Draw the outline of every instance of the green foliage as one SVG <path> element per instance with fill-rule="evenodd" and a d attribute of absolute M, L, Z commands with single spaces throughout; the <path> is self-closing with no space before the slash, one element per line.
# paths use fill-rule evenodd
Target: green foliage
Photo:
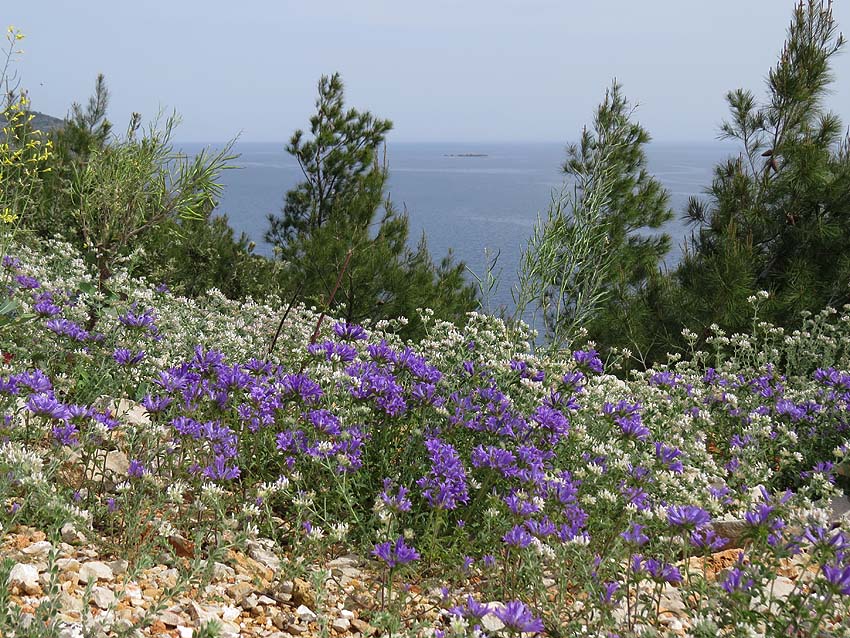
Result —
<path fill-rule="evenodd" d="M 218 288 L 227 298 L 238 299 L 249 297 L 259 299 L 278 293 L 281 277 L 281 264 L 254 253 L 254 245 L 243 232 L 237 237 L 225 216 L 207 217 L 202 219 L 171 220 L 153 230 L 143 243 L 144 251 L 137 265 L 137 272 L 145 275 L 149 280 L 166 283 L 174 293 L 190 297 L 199 297 L 212 288 Z"/>
<path fill-rule="evenodd" d="M 645 229 L 658 229 L 672 217 L 666 191 L 646 170 L 647 161 L 644 149 L 650 138 L 646 130 L 632 119 L 633 111 L 616 80 L 595 113 L 592 129 L 583 129 L 580 144 L 569 147 L 563 170 L 573 181 L 574 195 L 554 197 L 546 222 L 539 221 L 523 257 L 517 299 L 520 314 L 531 304 L 541 314 L 550 337 L 550 345 L 556 349 L 572 341 L 581 327 L 589 326 L 599 331 L 618 314 L 622 301 L 655 273 L 659 261 L 669 249 L 670 238 L 665 234 L 646 235 Z"/>
<path fill-rule="evenodd" d="M 456 319 L 475 307 L 475 290 L 463 280 L 464 265 L 453 263 L 449 254 L 438 267 L 432 262 L 423 236 L 416 250 L 408 248 L 409 222 L 406 213 L 399 213 L 384 194 L 388 173 L 386 162 L 378 161 L 378 152 L 392 123 L 352 109 L 344 110 L 343 84 L 338 74 L 320 79 L 317 112 L 310 120 L 311 139 L 305 141 L 303 131 L 297 130 L 286 150 L 299 161 L 305 180 L 286 194 L 282 217 L 269 216 L 270 226 L 265 239 L 275 245 L 284 261 L 291 288 L 299 291 L 299 298 L 323 308 L 333 308 L 335 313 L 353 323 L 402 316 L 411 320 L 402 332 L 407 336 L 421 334 L 422 327 L 416 308 L 433 307 L 438 317 Z"/>
<path fill-rule="evenodd" d="M 767 98 L 761 105 L 750 91 L 739 89 L 726 95 L 732 117 L 721 126 L 722 137 L 740 142 L 741 153 L 718 166 L 705 203 L 692 200 L 687 214 L 697 227 L 692 249 L 677 274 L 692 299 L 692 316 L 705 325 L 714 321 L 729 329 L 738 329 L 746 319 L 745 300 L 760 289 L 773 294 L 767 317 L 783 326 L 799 323 L 799 313 L 806 309 L 817 310 L 828 305 L 839 306 L 850 300 L 847 285 L 850 280 L 850 248 L 846 241 L 850 227 L 850 165 L 840 143 L 842 126 L 837 116 L 824 110 L 823 102 L 831 82 L 830 61 L 844 43 L 832 16 L 831 4 L 811 1 L 797 5 L 780 59 L 767 77 Z"/>
<path fill-rule="evenodd" d="M 316 105 L 317 113 L 310 118 L 310 140 L 304 141 L 304 131 L 299 129 L 293 135 L 286 149 L 298 162 L 305 180 L 286 194 L 281 217 L 269 216 L 270 228 L 265 239 L 281 249 L 294 249 L 293 242 L 299 237 L 310 233 L 335 217 L 351 214 L 348 209 L 353 202 L 367 201 L 383 188 L 385 176 L 383 167 L 375 162 L 376 153 L 392 126 L 391 121 L 374 118 L 369 112 L 361 113 L 354 109 L 345 110 L 343 85 L 339 74 L 324 76 L 319 81 Z"/>
<path fill-rule="evenodd" d="M 787 38 L 777 63 L 767 76 L 767 96 L 761 103 L 751 91 L 738 89 L 726 94 L 731 116 L 721 127 L 721 137 L 739 142 L 741 151 L 715 167 L 713 180 L 703 199 L 691 198 L 685 218 L 695 227 L 681 262 L 671 275 L 651 274 L 642 286 L 630 286 L 610 308 L 616 310 L 597 323 L 591 334 L 606 345 L 628 348 L 641 367 L 666 359 L 666 353 L 686 348 L 680 332 L 686 327 L 705 340 L 713 323 L 732 333 L 749 329 L 749 301 L 762 290 L 771 296 L 762 309 L 762 317 L 778 325 L 791 328 L 800 325 L 803 310 L 817 311 L 827 306 L 839 307 L 850 301 L 850 243 L 850 161 L 839 118 L 822 105 L 832 80 L 831 61 L 845 43 L 834 22 L 831 3 L 811 0 L 796 5 Z M 647 257 L 655 252 L 647 246 Z"/>

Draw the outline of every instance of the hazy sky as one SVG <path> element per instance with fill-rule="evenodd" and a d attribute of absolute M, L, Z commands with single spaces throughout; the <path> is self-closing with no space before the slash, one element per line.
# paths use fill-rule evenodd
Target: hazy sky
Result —
<path fill-rule="evenodd" d="M 87 100 L 98 72 L 105 73 L 112 95 L 110 118 L 122 130 L 133 110 L 149 118 L 161 109 L 176 109 L 184 118 L 176 138 L 187 141 L 221 141 L 242 132 L 242 141 L 285 141 L 294 129 L 307 126 L 320 75 L 341 71 L 348 104 L 394 121 L 393 141 L 565 141 L 575 138 L 613 77 L 620 79 L 629 98 L 640 103 L 638 117 L 657 140 L 712 140 L 725 113 L 724 96 L 729 89 L 746 86 L 762 94 L 765 76 L 780 51 L 793 6 L 792 0 L 389 0 L 170 0 L 28 0 L 5 3 L 1 19 L 25 31 L 24 52 L 18 66 L 36 110 L 64 117 L 71 102 Z M 836 59 L 832 107 L 850 122 L 850 49 Z M 834 11 L 839 24 L 850 32 L 850 0 L 839 0 Z"/>

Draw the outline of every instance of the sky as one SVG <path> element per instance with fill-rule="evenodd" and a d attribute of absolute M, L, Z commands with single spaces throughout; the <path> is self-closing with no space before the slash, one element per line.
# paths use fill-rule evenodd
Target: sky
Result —
<path fill-rule="evenodd" d="M 658 142 L 711 141 L 726 113 L 724 97 L 728 90 L 744 86 L 763 96 L 765 76 L 778 57 L 795 2 L 790 0 L 287 0 L 81 0 L 5 0 L 1 18 L 27 35 L 16 68 L 36 110 L 64 118 L 72 102 L 87 100 L 98 73 L 104 73 L 111 93 L 110 120 L 122 130 L 135 110 L 147 118 L 176 110 L 183 119 L 175 137 L 186 142 L 220 142 L 239 135 L 242 142 L 286 141 L 296 128 L 307 128 L 321 74 L 342 73 L 348 105 L 394 121 L 390 142 L 471 142 L 524 141 L 565 143 L 576 138 L 615 77 L 631 101 L 639 105 L 636 117 Z M 835 81 L 828 105 L 850 122 L 850 51 L 844 51 L 834 62 Z M 850 32 L 850 0 L 839 0 L 834 10 L 839 26 Z"/>

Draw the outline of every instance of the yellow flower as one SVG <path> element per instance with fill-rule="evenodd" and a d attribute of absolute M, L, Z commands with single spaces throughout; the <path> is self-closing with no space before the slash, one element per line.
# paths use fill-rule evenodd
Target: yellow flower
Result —
<path fill-rule="evenodd" d="M 0 215 L 0 221 L 7 223 L 13 223 L 17 219 L 17 215 L 14 213 L 12 211 L 9 207 L 5 207 Z"/>

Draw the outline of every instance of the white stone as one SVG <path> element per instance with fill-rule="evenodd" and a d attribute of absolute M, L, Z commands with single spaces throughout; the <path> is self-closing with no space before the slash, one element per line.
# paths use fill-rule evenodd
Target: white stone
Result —
<path fill-rule="evenodd" d="M 341 633 L 348 631 L 350 627 L 350 623 L 348 619 L 342 618 L 341 617 L 334 620 L 332 624 L 332 628 L 336 631 Z"/>
<path fill-rule="evenodd" d="M 482 617 L 481 622 L 482 627 L 489 632 L 499 632 L 505 627 L 504 623 L 493 613 L 489 613 Z"/>
<path fill-rule="evenodd" d="M 90 579 L 96 581 L 100 580 L 109 581 L 113 580 L 114 576 L 111 568 L 106 564 L 100 561 L 90 561 L 85 563 L 80 567 L 79 574 L 79 581 L 83 584 L 87 583 Z"/>
<path fill-rule="evenodd" d="M 228 622 L 236 620 L 241 614 L 241 610 L 237 607 L 233 606 L 225 606 L 222 610 L 222 619 Z"/>
<path fill-rule="evenodd" d="M 105 587 L 94 587 L 92 590 L 92 601 L 101 609 L 105 610 L 115 603 L 115 595 L 111 590 Z"/>
<path fill-rule="evenodd" d="M 176 626 L 180 638 L 193 638 L 194 630 L 193 628 L 181 625 Z"/>
<path fill-rule="evenodd" d="M 277 572 L 280 568 L 280 560 L 274 553 L 267 549 L 257 542 L 249 540 L 246 544 L 247 546 L 249 556 L 273 571 Z"/>
<path fill-rule="evenodd" d="M 300 605 L 295 611 L 296 615 L 300 620 L 308 622 L 314 621 L 318 618 L 314 612 L 304 605 Z"/>
<path fill-rule="evenodd" d="M 21 589 L 27 594 L 34 595 L 40 591 L 38 570 L 32 565 L 27 564 L 17 563 L 13 567 L 8 576 L 8 583 L 10 587 L 16 586 Z"/>
<path fill-rule="evenodd" d="M 54 546 L 48 541 L 44 540 L 36 542 L 21 550 L 23 554 L 35 558 L 46 558 Z"/>

